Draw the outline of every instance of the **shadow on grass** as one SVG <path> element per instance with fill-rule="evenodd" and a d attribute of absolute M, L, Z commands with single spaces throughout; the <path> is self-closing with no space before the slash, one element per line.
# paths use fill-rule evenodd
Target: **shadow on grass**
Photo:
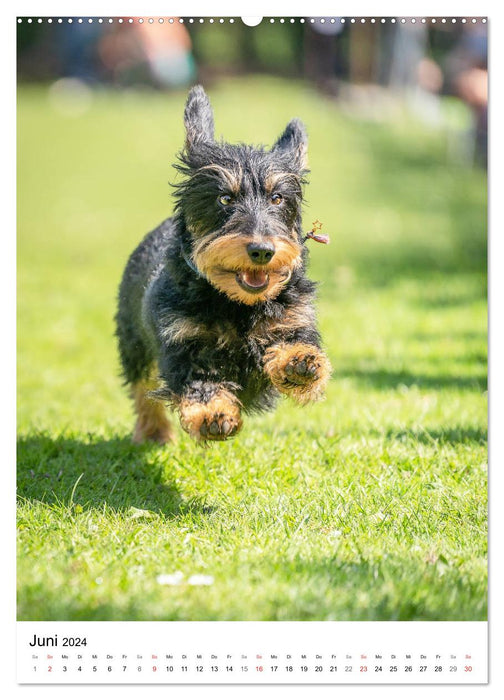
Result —
<path fill-rule="evenodd" d="M 444 374 L 436 375 L 429 375 L 412 373 L 405 371 L 394 371 L 383 369 L 364 369 L 351 368 L 334 372 L 332 376 L 335 381 L 339 379 L 354 379 L 360 382 L 365 386 L 378 390 L 393 390 L 402 385 L 408 387 L 416 386 L 421 389 L 441 390 L 445 389 L 483 391 L 487 390 L 487 378 L 485 374 L 481 373 L 468 376 L 461 376 Z"/>
<path fill-rule="evenodd" d="M 439 342 L 448 337 L 453 340 L 465 343 L 481 343 L 486 345 L 488 337 L 487 332 L 477 331 L 455 331 L 451 330 L 447 333 L 439 332 L 424 332 L 426 331 L 412 333 L 410 336 L 411 340 L 424 343 Z M 487 358 L 485 354 L 484 358 L 486 363 Z"/>
<path fill-rule="evenodd" d="M 431 444 L 435 443 L 455 445 L 476 443 L 480 445 L 487 445 L 488 433 L 487 429 L 474 427 L 454 427 L 435 430 L 430 429 L 426 430 L 411 430 L 397 431 L 392 429 L 386 432 L 387 439 L 417 441 L 426 444 Z"/>
<path fill-rule="evenodd" d="M 107 440 L 90 436 L 88 441 L 65 437 L 52 438 L 45 434 L 19 437 L 17 448 L 17 474 L 18 496 L 43 503 L 65 505 L 78 504 L 83 508 L 99 508 L 106 504 L 117 511 L 125 511 L 132 507 L 151 511 L 168 516 L 175 516 L 190 509 L 198 509 L 206 513 L 206 505 L 183 502 L 178 489 L 169 476 L 169 459 L 159 446 L 133 444 L 130 438 L 116 438 Z"/>
<path fill-rule="evenodd" d="M 447 274 L 484 273 L 487 266 L 487 239 L 486 174 L 480 169 L 459 168 L 438 145 L 399 139 L 389 127 L 369 129 L 366 135 L 369 146 L 368 169 L 372 173 L 366 193 L 368 207 L 376 204 L 402 216 L 414 213 L 418 221 L 425 221 L 425 232 L 421 227 L 412 234 L 405 233 L 398 243 L 364 246 L 357 252 L 355 264 L 363 276 L 378 285 L 386 285 L 392 280 L 402 277 L 420 278 L 434 272 Z M 452 298 L 440 299 L 439 304 L 467 303 L 473 294 L 470 290 L 457 301 Z M 437 236 L 443 237 L 448 245 L 437 247 Z"/>
<path fill-rule="evenodd" d="M 447 290 L 436 293 L 431 292 L 418 297 L 416 300 L 416 305 L 425 309 L 441 309 L 466 307 L 474 303 L 487 300 L 487 282 L 485 276 L 474 275 L 474 279 L 480 283 L 469 285 L 465 290 L 449 291 Z M 481 272 L 484 269 L 482 265 Z"/>

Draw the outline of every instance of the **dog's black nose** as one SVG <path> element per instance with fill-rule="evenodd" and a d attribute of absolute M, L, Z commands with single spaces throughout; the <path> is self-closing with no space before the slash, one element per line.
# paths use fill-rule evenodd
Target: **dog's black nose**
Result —
<path fill-rule="evenodd" d="M 249 256 L 253 263 L 261 265 L 264 265 L 270 262 L 276 252 L 273 244 L 268 242 L 262 242 L 260 243 L 251 243 L 247 245 L 247 251 Z"/>

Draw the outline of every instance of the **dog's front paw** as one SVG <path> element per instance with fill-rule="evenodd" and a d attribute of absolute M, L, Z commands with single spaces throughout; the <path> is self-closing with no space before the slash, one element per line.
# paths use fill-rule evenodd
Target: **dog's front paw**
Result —
<path fill-rule="evenodd" d="M 303 404 L 312 401 L 320 400 L 330 376 L 331 370 L 330 362 L 325 354 L 315 346 L 301 343 L 293 344 L 279 344 L 268 349 L 264 358 L 264 368 L 277 390 L 290 396 L 299 403 Z"/>
<path fill-rule="evenodd" d="M 285 381 L 299 386 L 304 386 L 311 383 L 317 379 L 319 375 L 320 364 L 315 354 L 305 354 L 301 352 L 292 357 L 284 367 L 285 377 Z"/>
<path fill-rule="evenodd" d="M 240 402 L 228 391 L 222 388 L 208 401 L 204 403 L 188 398 L 183 398 L 178 407 L 181 425 L 193 438 L 199 441 L 223 441 L 233 436 L 242 428 L 242 422 L 240 414 Z"/>

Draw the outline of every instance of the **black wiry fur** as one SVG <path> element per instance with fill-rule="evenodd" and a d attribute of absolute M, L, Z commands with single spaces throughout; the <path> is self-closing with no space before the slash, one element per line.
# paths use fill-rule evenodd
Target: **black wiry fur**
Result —
<path fill-rule="evenodd" d="M 276 343 L 303 342 L 320 348 L 320 337 L 313 320 L 276 331 L 273 324 L 301 304 L 310 305 L 314 295 L 315 285 L 305 277 L 307 252 L 301 227 L 302 188 L 305 174 L 306 133 L 300 121 L 292 120 L 272 149 L 218 143 L 213 140 L 213 117 L 209 100 L 199 85 L 190 92 L 185 110 L 186 144 L 176 167 L 184 179 L 176 188 L 176 214 L 146 236 L 130 257 L 121 282 L 116 320 L 121 361 L 125 380 L 132 385 L 146 378 L 157 363 L 161 388 L 155 393 L 158 398 L 175 403 L 183 398 L 204 403 L 209 401 L 219 387 L 225 387 L 239 399 L 245 411 L 270 409 L 279 394 L 262 368 L 265 350 Z M 232 230 L 251 237 L 258 232 L 267 239 L 293 231 L 301 248 L 301 263 L 275 298 L 252 304 L 245 304 L 231 299 L 195 270 L 191 261 L 195 243 L 201 236 L 214 232 L 224 235 Z M 231 208 L 220 206 L 217 199 L 224 186 L 219 171 L 204 168 L 210 164 L 216 164 L 240 173 L 239 191 Z M 167 339 L 167 328 L 188 319 L 203 332 L 180 342 Z M 266 199 L 265 181 L 271 172 L 284 173 L 277 189 L 283 197 L 282 206 L 272 206 Z"/>

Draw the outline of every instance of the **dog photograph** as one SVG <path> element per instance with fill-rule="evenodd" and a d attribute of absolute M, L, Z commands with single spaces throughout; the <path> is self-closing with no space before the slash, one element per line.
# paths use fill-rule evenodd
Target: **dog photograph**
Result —
<path fill-rule="evenodd" d="M 487 82 L 487 25 L 484 19 L 293 17 L 265 17 L 253 26 L 238 17 L 19 17 L 17 33 L 17 621 L 487 621 Z"/>
<path fill-rule="evenodd" d="M 186 147 L 179 170 L 187 177 L 178 185 L 177 214 L 147 236 L 131 256 L 122 279 L 117 318 L 117 332 L 125 378 L 132 387 L 138 417 L 134 433 L 134 441 L 154 440 L 162 444 L 171 440 L 171 427 L 163 413 L 161 401 L 172 402 L 179 413 L 181 426 L 196 440 L 223 440 L 236 434 L 242 425 L 241 411 L 270 409 L 281 392 L 303 404 L 320 396 L 330 375 L 329 361 L 321 349 L 314 316 L 314 285 L 304 276 L 307 256 L 301 224 L 302 181 L 306 165 L 306 132 L 299 120 L 292 120 L 271 150 L 215 143 L 212 109 L 201 85 L 191 89 L 185 109 Z M 149 392 L 149 378 L 162 380 L 162 387 Z"/>

